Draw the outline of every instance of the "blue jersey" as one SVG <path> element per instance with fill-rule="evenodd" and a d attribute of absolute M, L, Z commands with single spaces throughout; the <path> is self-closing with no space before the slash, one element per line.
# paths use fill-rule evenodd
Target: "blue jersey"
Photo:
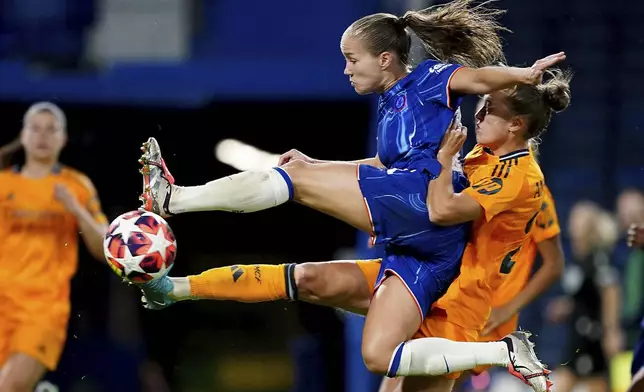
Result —
<path fill-rule="evenodd" d="M 441 140 L 462 100 L 462 96 L 457 96 L 449 91 L 449 80 L 461 66 L 441 63 L 434 60 L 426 60 L 412 72 L 379 97 L 378 116 L 377 150 L 380 161 L 389 169 L 417 169 L 429 172 L 433 178 L 440 173 L 440 165 L 437 160 L 436 156 Z"/>

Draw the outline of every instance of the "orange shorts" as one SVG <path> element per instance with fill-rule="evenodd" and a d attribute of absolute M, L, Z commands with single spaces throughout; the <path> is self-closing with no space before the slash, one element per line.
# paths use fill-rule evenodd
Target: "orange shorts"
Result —
<path fill-rule="evenodd" d="M 485 336 L 480 336 L 478 342 L 489 342 L 498 341 L 502 339 L 507 335 L 517 330 L 518 328 L 518 321 L 519 315 L 515 314 L 512 318 L 507 321 Z M 472 370 L 473 375 L 478 375 L 482 373 L 492 366 L 479 366 Z"/>
<path fill-rule="evenodd" d="M 373 293 L 380 268 L 382 259 L 367 259 L 365 260 L 356 260 L 356 265 L 360 268 L 364 275 L 370 290 Z"/>
<path fill-rule="evenodd" d="M 432 337 L 442 338 L 462 342 L 474 342 L 478 341 L 479 331 L 475 329 L 469 329 L 458 325 L 448 320 L 447 314 L 444 310 L 435 308 L 431 310 L 430 315 L 425 319 L 418 332 L 414 335 L 413 339 Z M 443 376 L 451 379 L 458 379 L 462 372 L 454 372 Z"/>
<path fill-rule="evenodd" d="M 55 370 L 62 352 L 66 338 L 68 314 L 60 311 L 60 306 L 44 304 L 30 304 L 27 309 L 23 308 L 24 303 L 20 305 L 21 310 L 15 305 L 9 305 L 10 301 L 6 301 L 4 305 L 0 305 L 0 369 L 11 355 L 18 353 L 25 354 L 41 363 L 49 370 Z"/>

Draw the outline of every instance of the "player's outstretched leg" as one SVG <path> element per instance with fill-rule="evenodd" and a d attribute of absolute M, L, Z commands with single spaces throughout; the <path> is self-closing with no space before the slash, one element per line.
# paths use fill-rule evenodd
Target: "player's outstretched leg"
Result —
<path fill-rule="evenodd" d="M 257 265 L 235 265 L 210 269 L 198 275 L 172 278 L 167 276 L 139 285 L 143 293 L 142 301 L 146 308 L 155 310 L 162 309 L 178 301 L 202 299 L 225 300 L 231 300 L 249 303 L 271 301 L 282 299 L 297 300 L 295 285 L 295 264 L 269 265 Z"/>
<path fill-rule="evenodd" d="M 142 147 L 143 155 L 141 159 L 144 189 L 141 198 L 143 202 L 143 209 L 154 212 L 164 217 L 178 213 L 204 211 L 223 211 L 245 213 L 265 210 L 290 201 L 294 201 L 339 219 L 363 231 L 373 234 L 374 228 L 358 181 L 359 165 L 355 163 L 340 162 L 308 163 L 302 160 L 295 159 L 279 167 L 262 170 L 250 170 L 215 180 L 199 186 L 177 186 L 168 170 L 162 157 L 158 142 L 151 137 Z"/>
<path fill-rule="evenodd" d="M 194 299 L 229 300 L 250 303 L 287 299 L 292 301 L 299 300 L 322 305 L 336 307 L 353 312 L 364 314 L 368 308 L 380 265 L 380 260 L 360 260 L 294 264 L 268 265 L 263 264 L 249 265 L 235 265 L 211 269 L 200 274 L 186 277 L 171 278 L 167 276 L 139 285 L 143 292 L 144 306 L 149 309 L 162 309 L 178 301 Z"/>
<path fill-rule="evenodd" d="M 174 179 L 167 167 L 162 157 L 159 145 L 155 138 L 150 138 L 142 146 L 143 155 L 139 161 L 143 166 L 140 172 L 143 176 L 143 192 L 140 198 L 143 203 L 142 208 L 165 217 L 178 213 L 196 211 L 220 210 L 234 212 L 253 212 L 277 206 L 293 199 L 293 184 L 288 174 L 283 170 L 278 168 L 262 171 L 247 171 L 213 181 L 205 185 L 192 187 L 182 187 L 174 185 Z"/>

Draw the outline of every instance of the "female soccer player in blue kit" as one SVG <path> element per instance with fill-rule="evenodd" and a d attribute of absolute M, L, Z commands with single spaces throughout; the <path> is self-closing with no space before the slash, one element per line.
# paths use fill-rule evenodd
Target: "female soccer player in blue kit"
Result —
<path fill-rule="evenodd" d="M 488 66 L 504 59 L 498 31 L 504 29 L 494 20 L 502 11 L 470 6 L 471 0 L 457 0 L 444 6 L 408 12 L 402 17 L 386 14 L 373 14 L 354 22 L 342 35 L 341 48 L 346 60 L 345 73 L 358 94 L 379 93 L 378 136 L 378 153 L 376 157 L 354 162 L 318 161 L 292 149 L 281 157 L 279 167 L 264 171 L 247 171 L 194 187 L 178 187 L 165 166 L 157 142 L 152 137 L 144 146 L 143 167 L 144 187 L 144 208 L 164 216 L 185 212 L 213 210 L 251 212 L 270 208 L 292 200 L 333 216 L 371 234 L 374 244 L 385 244 L 386 254 L 380 270 L 378 293 L 371 302 L 364 333 L 363 356 L 373 372 L 387 373 L 394 350 L 416 332 L 433 302 L 443 295 L 458 273 L 467 235 L 467 224 L 439 227 L 429 222 L 426 202 L 428 185 L 440 172 L 441 166 L 435 157 L 445 131 L 452 121 L 463 96 L 467 94 L 486 94 L 520 84 L 538 84 L 546 68 L 566 58 L 563 53 L 552 55 L 527 68 L 498 67 Z M 408 30 L 413 31 L 437 60 L 427 60 L 410 72 L 408 61 L 411 38 Z M 170 280 L 164 279 L 142 287 L 148 300 L 162 297 L 173 288 Z M 466 185 L 465 177 L 459 174 L 454 177 L 454 192 L 460 192 Z M 292 277 L 296 267 L 292 264 L 284 273 Z"/>

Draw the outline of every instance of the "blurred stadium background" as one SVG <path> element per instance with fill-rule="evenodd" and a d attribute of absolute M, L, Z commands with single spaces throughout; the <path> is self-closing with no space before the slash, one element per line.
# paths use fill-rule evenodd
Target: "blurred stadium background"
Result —
<path fill-rule="evenodd" d="M 215 159 L 214 145 L 230 137 L 275 153 L 294 148 L 323 159 L 359 159 L 373 152 L 374 98 L 356 97 L 342 71 L 344 61 L 339 50 L 340 35 L 351 22 L 366 14 L 382 11 L 399 13 L 433 4 L 426 0 L 297 1 L 185 0 L 0 0 L 0 145 L 16 138 L 25 109 L 34 101 L 49 100 L 59 104 L 68 116 L 70 140 L 62 161 L 87 173 L 96 185 L 109 218 L 136 207 L 140 186 L 137 162 L 140 142 L 153 135 L 160 141 L 173 173 L 183 185 L 199 184 L 234 171 Z M 125 286 L 107 269 L 84 254 L 73 287 L 73 313 L 67 346 L 59 371 L 46 377 L 62 391 L 243 392 L 259 391 L 376 392 L 379 379 L 366 373 L 360 358 L 361 319 L 307 304 L 275 303 L 250 305 L 222 302 L 183 303 L 161 312 L 142 311 L 137 291 Z M 627 188 L 644 188 L 644 122 L 642 116 L 644 81 L 644 2 L 637 0 L 547 0 L 535 1 L 501 0 L 498 6 L 509 10 L 502 22 L 515 33 L 506 35 L 506 54 L 510 64 L 525 64 L 550 53 L 565 50 L 574 73 L 572 107 L 554 120 L 541 146 L 541 164 L 556 201 L 565 240 L 569 210 L 578 200 L 592 200 L 615 214 L 617 196 Z M 179 241 L 179 258 L 173 274 L 195 273 L 211 267 L 238 263 L 330 260 L 339 257 L 372 256 L 365 237 L 337 221 L 294 204 L 270 211 L 246 215 L 204 213 L 179 216 L 170 221 Z M 567 324 L 549 324 L 544 315 L 550 300 L 564 289 L 556 287 L 522 314 L 521 326 L 537 332 L 538 352 L 552 368 L 566 363 Z M 496 374 L 484 374 L 463 390 L 522 391 L 527 388 Z M 629 260 L 643 260 L 625 247 L 619 227 L 618 239 L 608 249 L 613 265 L 625 276 Z M 635 286 L 624 291 L 624 300 L 637 302 L 627 320 L 636 320 L 644 314 L 642 282 L 644 269 L 639 269 Z M 612 359 L 613 391 L 624 391 L 628 376 L 628 344 L 623 354 Z M 470 128 L 475 100 L 467 101 L 462 112 Z M 621 222 L 644 218 L 625 211 Z M 632 323 L 624 322 L 624 331 L 637 331 Z"/>

